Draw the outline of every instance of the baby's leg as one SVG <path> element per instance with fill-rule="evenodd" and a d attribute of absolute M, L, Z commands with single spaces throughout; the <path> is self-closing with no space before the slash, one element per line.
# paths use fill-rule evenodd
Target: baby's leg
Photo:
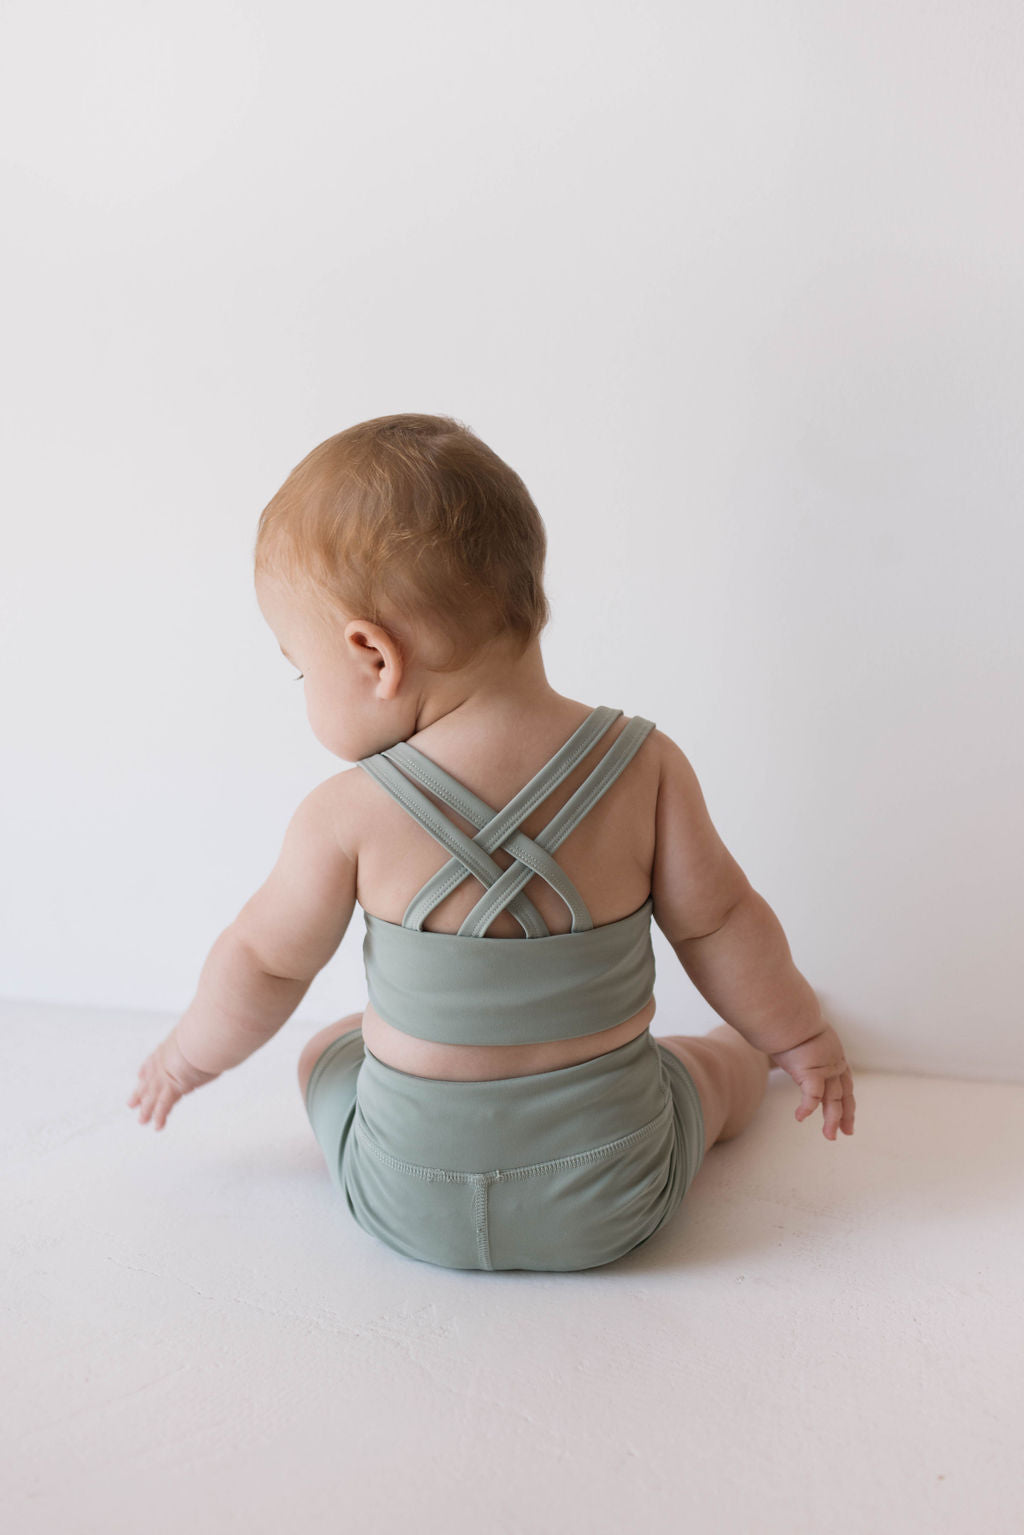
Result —
<path fill-rule="evenodd" d="M 361 1026 L 362 1012 L 356 1012 L 321 1030 L 308 1041 L 301 1052 L 298 1065 L 298 1077 L 300 1089 L 304 1103 L 308 1081 L 318 1058 L 333 1040 Z"/>
<path fill-rule="evenodd" d="M 771 1066 L 768 1055 L 749 1044 L 731 1025 L 721 1024 L 703 1036 L 657 1036 L 658 1043 L 672 1051 L 685 1065 L 693 1078 L 701 1101 L 705 1127 L 705 1153 L 717 1141 L 729 1139 L 739 1134 L 753 1118 L 763 1098 Z"/>

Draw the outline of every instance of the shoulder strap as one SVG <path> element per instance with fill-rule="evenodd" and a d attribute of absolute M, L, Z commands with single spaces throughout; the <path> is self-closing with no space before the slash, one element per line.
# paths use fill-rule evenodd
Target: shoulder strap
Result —
<path fill-rule="evenodd" d="M 472 872 L 489 889 L 505 871 L 488 856 L 493 848 L 507 841 L 514 857 L 529 861 L 530 872 L 539 873 L 559 892 L 572 912 L 573 930 L 592 927 L 592 920 L 577 890 L 545 851 L 513 828 L 564 778 L 623 712 L 599 705 L 501 813 L 494 810 L 428 758 L 405 742 L 361 760 L 357 764 L 384 787 L 398 803 L 454 855 L 414 897 L 405 911 L 402 925 L 421 929 L 427 913 Z M 396 769 L 396 761 L 480 829 L 470 840 Z M 508 906 L 527 937 L 548 935 L 548 927 L 530 899 L 516 891 Z"/>
<path fill-rule="evenodd" d="M 504 871 L 481 847 L 477 840 L 469 838 L 433 805 L 381 752 L 370 757 L 359 760 L 358 765 L 386 789 L 398 803 L 462 864 L 461 879 L 471 872 L 489 889 Z M 525 899 L 515 914 L 527 937 L 547 935 L 548 930 L 536 907 Z M 408 909 L 402 925 L 410 927 Z"/>
<path fill-rule="evenodd" d="M 621 716 L 622 711 L 598 705 L 556 753 L 498 814 L 436 764 L 403 741 L 382 754 L 407 770 L 424 785 L 481 830 L 474 839 L 486 853 L 501 845 L 530 871 L 544 878 L 564 900 L 572 916 L 572 931 L 587 930 L 594 924 L 579 892 L 547 851 L 515 828 L 554 790 Z M 426 915 L 466 878 L 466 869 L 457 854 L 430 879 L 411 901 L 402 924 L 421 928 Z M 531 904 L 544 936 L 549 931 Z M 510 903 L 510 913 L 517 915 Z"/>
<path fill-rule="evenodd" d="M 537 873 L 563 897 L 572 915 L 572 932 L 593 928 L 593 923 L 582 897 L 551 855 L 619 776 L 654 725 L 638 716 L 631 720 L 595 768 L 536 838 L 528 838 L 517 829 L 522 820 L 559 784 L 623 713 L 600 705 L 504 809 L 498 813 L 406 741 L 357 763 L 454 856 L 422 888 L 408 905 L 402 925 L 421 928 L 428 912 L 471 873 L 486 889 L 458 930 L 458 936 L 483 936 L 498 913 L 507 906 L 528 937 L 549 935 L 543 919 L 521 889 Z M 472 839 L 462 832 L 397 769 L 396 763 L 480 829 Z M 488 855 L 496 846 L 503 845 L 516 861 L 505 871 Z"/>
<path fill-rule="evenodd" d="M 584 781 L 534 840 L 544 851 L 551 852 L 561 844 L 628 765 L 654 726 L 652 721 L 636 716 L 630 720 L 609 749 Z M 481 936 L 508 900 L 521 889 L 531 876 L 531 869 L 515 862 L 489 888 L 466 917 L 459 929 L 459 934 Z"/>

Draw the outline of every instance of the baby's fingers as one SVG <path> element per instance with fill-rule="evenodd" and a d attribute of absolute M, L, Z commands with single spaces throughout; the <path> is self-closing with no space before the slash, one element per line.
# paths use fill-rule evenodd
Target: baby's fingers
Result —
<path fill-rule="evenodd" d="M 139 1123 L 143 1125 L 147 1123 L 151 1116 L 155 1100 L 155 1092 L 151 1087 L 141 1086 L 133 1096 L 140 1109 L 139 1116 Z"/>
<path fill-rule="evenodd" d="M 854 1131 L 855 1106 L 851 1071 L 847 1068 L 842 1074 L 840 1079 L 843 1091 L 843 1107 L 840 1127 L 846 1135 L 852 1135 Z"/>
<path fill-rule="evenodd" d="M 154 1110 L 154 1128 L 159 1131 L 165 1126 L 170 1111 L 177 1101 L 178 1095 L 176 1091 L 170 1088 L 165 1088 L 158 1096 Z"/>
<path fill-rule="evenodd" d="M 825 1078 L 823 1073 L 810 1072 L 799 1084 L 802 1096 L 801 1101 L 795 1112 L 796 1120 L 801 1121 L 814 1112 L 824 1097 Z"/>
<path fill-rule="evenodd" d="M 138 1081 L 126 1105 L 130 1108 L 135 1108 L 146 1098 L 152 1096 L 155 1087 L 153 1057 L 149 1056 L 138 1069 Z"/>
<path fill-rule="evenodd" d="M 839 1077 L 832 1077 L 826 1082 L 823 1106 L 823 1135 L 830 1140 L 835 1141 L 843 1111 L 843 1087 Z"/>
<path fill-rule="evenodd" d="M 154 1119 L 154 1128 L 160 1128 L 161 1108 L 166 1091 L 154 1084 L 143 1084 L 134 1092 L 132 1106 L 138 1105 L 140 1109 L 139 1118 L 140 1125 L 144 1125 Z M 166 1119 L 166 1107 L 161 1118 Z"/>

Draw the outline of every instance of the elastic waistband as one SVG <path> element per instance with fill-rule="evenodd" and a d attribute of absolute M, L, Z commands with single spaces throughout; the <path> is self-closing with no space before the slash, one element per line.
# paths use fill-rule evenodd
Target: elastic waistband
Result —
<path fill-rule="evenodd" d="M 424 1166 L 474 1172 L 531 1165 L 588 1150 L 628 1134 L 659 1117 L 671 1100 L 671 1092 L 653 1036 L 647 1031 L 614 1050 L 572 1066 L 525 1076 L 466 1082 L 432 1079 L 409 1074 L 387 1065 L 366 1049 L 357 1084 L 358 1117 L 374 1140 L 395 1158 Z"/>

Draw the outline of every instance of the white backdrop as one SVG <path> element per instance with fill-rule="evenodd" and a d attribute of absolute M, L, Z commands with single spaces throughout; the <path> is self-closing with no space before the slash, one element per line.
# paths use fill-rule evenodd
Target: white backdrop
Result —
<path fill-rule="evenodd" d="M 723 838 L 779 916 L 854 1065 L 1024 1081 L 1019 969 L 1021 802 L 1022 222 L 1024 14 L 1016 3 L 746 3 L 268 4 L 7 3 L 0 63 L 3 163 L 3 859 L 0 991 L 8 996 L 175 1012 L 187 1006 L 208 947 L 270 870 L 292 809 L 338 763 L 308 733 L 299 689 L 254 603 L 250 554 L 259 509 L 311 446 L 355 420 L 400 410 L 450 412 L 469 424 L 522 474 L 548 524 L 553 621 L 543 643 L 550 681 L 564 694 L 650 716 L 688 752 Z M 295 1036 L 364 1004 L 360 912 L 292 1021 Z M 658 933 L 658 1032 L 703 1032 L 714 1020 Z"/>

